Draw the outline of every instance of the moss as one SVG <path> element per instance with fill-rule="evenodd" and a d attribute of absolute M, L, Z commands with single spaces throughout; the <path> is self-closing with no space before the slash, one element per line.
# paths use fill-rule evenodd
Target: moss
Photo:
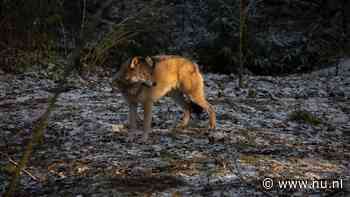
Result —
<path fill-rule="evenodd" d="M 298 111 L 294 111 L 289 114 L 289 119 L 292 121 L 300 122 L 301 123 L 305 123 L 311 125 L 312 125 L 316 126 L 322 123 L 321 119 L 320 119 L 310 112 L 309 112 L 305 110 L 296 110 Z"/>
<path fill-rule="evenodd" d="M 162 150 L 161 152 L 160 150 L 160 156 L 161 160 L 166 161 L 170 161 L 180 159 L 180 158 L 177 154 L 170 152 L 166 150 Z"/>
<path fill-rule="evenodd" d="M 256 98 L 257 94 L 256 90 L 254 89 L 249 89 L 248 94 L 248 98 Z"/>
<path fill-rule="evenodd" d="M 262 162 L 267 161 L 271 161 L 272 159 L 273 158 L 269 155 L 250 154 L 241 154 L 239 158 L 241 163 L 244 164 L 252 165 L 256 166 L 257 165 L 261 165 Z"/>
<path fill-rule="evenodd" d="M 8 175 L 12 175 L 15 171 L 16 170 L 16 166 L 12 164 L 9 163 L 0 167 L 0 173 Z"/>

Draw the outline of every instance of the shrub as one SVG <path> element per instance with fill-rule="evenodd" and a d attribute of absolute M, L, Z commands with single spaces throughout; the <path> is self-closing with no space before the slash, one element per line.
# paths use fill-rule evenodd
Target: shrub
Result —
<path fill-rule="evenodd" d="M 305 123 L 311 125 L 317 126 L 318 125 L 322 123 L 321 119 L 320 119 L 310 112 L 309 112 L 305 110 L 297 110 L 295 111 L 294 111 L 289 114 L 289 118 L 291 121 L 295 121 L 301 123 Z"/>

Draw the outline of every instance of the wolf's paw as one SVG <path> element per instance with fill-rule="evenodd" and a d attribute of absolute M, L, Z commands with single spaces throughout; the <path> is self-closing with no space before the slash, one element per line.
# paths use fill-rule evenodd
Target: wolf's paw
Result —
<path fill-rule="evenodd" d="M 140 142 L 143 143 L 147 144 L 149 140 L 149 134 L 148 133 L 144 133 L 140 139 Z"/>
<path fill-rule="evenodd" d="M 143 133 L 139 130 L 135 129 L 129 129 L 127 140 L 129 142 L 135 142 L 135 141 L 138 137 L 138 136 L 142 134 Z"/>
<path fill-rule="evenodd" d="M 180 121 L 182 122 L 177 123 L 175 127 L 177 129 L 184 129 L 188 127 L 188 122 Z"/>

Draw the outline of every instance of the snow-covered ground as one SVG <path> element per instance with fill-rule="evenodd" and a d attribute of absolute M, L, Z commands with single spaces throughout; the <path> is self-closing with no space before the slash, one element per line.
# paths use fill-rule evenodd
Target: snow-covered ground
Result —
<path fill-rule="evenodd" d="M 331 68 L 307 74 L 282 77 L 256 76 L 247 77 L 245 89 L 238 88 L 236 76 L 205 74 L 206 91 L 209 102 L 216 107 L 218 128 L 214 131 L 206 132 L 207 116 L 195 117 L 188 128 L 183 130 L 172 129 L 181 116 L 181 112 L 171 99 L 165 98 L 155 105 L 154 112 L 152 141 L 149 145 L 126 142 L 127 132 L 123 125 L 127 119 L 128 108 L 120 94 L 111 92 L 110 79 L 105 77 L 94 82 L 84 83 L 73 80 L 71 90 L 61 95 L 55 109 L 50 118 L 49 125 L 44 136 L 44 143 L 36 147 L 27 169 L 41 180 L 40 184 L 23 173 L 19 196 L 246 196 L 261 195 L 265 192 L 273 195 L 282 194 L 300 196 L 312 195 L 325 196 L 324 192 L 335 192 L 335 189 L 304 189 L 286 190 L 280 189 L 264 190 L 260 182 L 266 177 L 276 179 L 343 179 L 343 190 L 350 190 L 350 61 L 344 61 L 339 68 L 339 74 L 335 76 L 335 69 Z M 0 151 L 7 154 L 17 162 L 21 156 L 26 143 L 30 139 L 33 123 L 44 111 L 47 103 L 46 98 L 51 95 L 50 90 L 55 85 L 52 81 L 44 79 L 34 73 L 16 76 L 4 75 L 0 76 Z M 0 168 L 0 193 L 4 191 L 10 177 L 6 167 Z M 1 157 L 0 166 L 11 166 L 7 157 Z"/>

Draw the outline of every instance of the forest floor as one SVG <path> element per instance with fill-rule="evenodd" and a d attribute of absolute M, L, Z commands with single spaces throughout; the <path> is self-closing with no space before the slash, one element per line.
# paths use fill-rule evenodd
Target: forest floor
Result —
<path fill-rule="evenodd" d="M 251 76 L 247 77 L 247 87 L 243 89 L 238 88 L 236 76 L 209 74 L 205 75 L 206 91 L 209 102 L 215 106 L 217 114 L 217 130 L 206 132 L 207 116 L 194 118 L 188 129 L 172 129 L 181 116 L 181 111 L 170 98 L 164 98 L 155 105 L 154 112 L 152 140 L 149 144 L 133 143 L 126 142 L 127 132 L 123 125 L 127 119 L 127 106 L 119 93 L 111 93 L 110 78 L 93 78 L 89 81 L 70 80 L 71 89 L 61 95 L 52 114 L 42 143 L 36 147 L 26 169 L 40 180 L 35 180 L 23 172 L 17 196 L 172 196 L 290 196 L 349 196 L 350 183 L 350 63 L 341 65 L 338 76 L 333 68 L 306 74 L 292 75 L 283 77 Z M 0 194 L 4 191 L 10 179 L 11 164 L 9 158 L 18 162 L 30 137 L 34 122 L 45 110 L 50 90 L 56 85 L 42 74 L 34 72 L 20 75 L 0 75 L 0 82 L 0 174 Z M 282 188 L 277 181 L 290 180 L 313 180 L 328 179 L 326 188 L 317 188 L 316 184 L 302 188 Z M 274 182 L 272 189 L 264 189 L 262 181 L 269 176 Z M 339 182 L 333 188 L 332 179 Z M 336 189 L 339 184 L 343 189 Z"/>

